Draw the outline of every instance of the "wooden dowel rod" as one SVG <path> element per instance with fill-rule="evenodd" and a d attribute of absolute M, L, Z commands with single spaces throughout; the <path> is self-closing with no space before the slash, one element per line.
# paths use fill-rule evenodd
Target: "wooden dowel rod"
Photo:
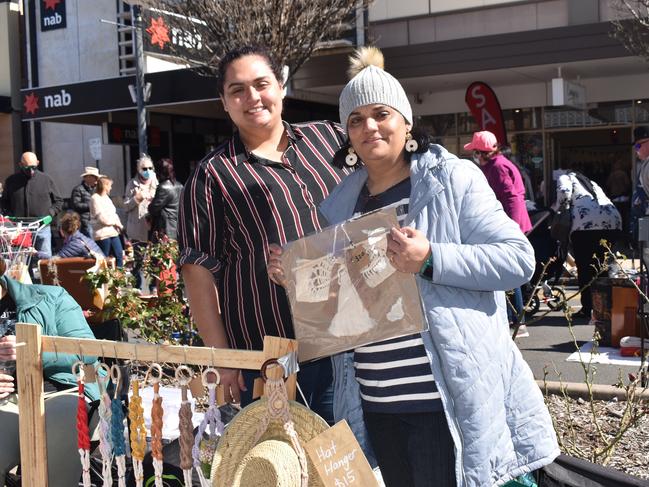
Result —
<path fill-rule="evenodd" d="M 16 328 L 16 338 L 19 342 L 23 342 L 27 345 L 17 349 L 17 366 L 18 386 L 20 453 L 22 485 L 29 486 L 41 486 L 46 487 L 48 483 L 47 470 L 47 460 L 43 389 L 43 375 L 41 349 L 41 326 L 18 324 Z"/>
<path fill-rule="evenodd" d="M 264 351 L 251 351 L 170 345 L 161 345 L 138 343 L 117 342 L 105 340 L 42 336 L 42 348 L 44 352 L 79 354 L 83 355 L 154 362 L 184 363 L 194 365 L 209 365 L 217 367 L 259 370 L 265 359 Z"/>

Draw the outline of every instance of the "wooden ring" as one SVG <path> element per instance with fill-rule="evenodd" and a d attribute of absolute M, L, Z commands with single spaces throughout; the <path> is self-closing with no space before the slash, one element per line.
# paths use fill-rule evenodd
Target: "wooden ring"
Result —
<path fill-rule="evenodd" d="M 260 371 L 260 374 L 263 381 L 266 382 L 268 379 L 267 375 L 266 370 L 269 366 L 274 365 L 280 366 L 284 371 L 284 368 L 276 358 L 272 358 L 267 360 L 262 364 Z M 287 377 L 283 377 L 284 382 L 288 381 L 287 380 Z"/>

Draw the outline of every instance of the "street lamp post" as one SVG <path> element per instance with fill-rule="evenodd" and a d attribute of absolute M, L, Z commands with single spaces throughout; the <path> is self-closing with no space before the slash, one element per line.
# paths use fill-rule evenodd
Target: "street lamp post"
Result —
<path fill-rule="evenodd" d="M 137 109 L 137 125 L 139 154 L 140 156 L 148 154 L 147 127 L 145 99 L 145 95 L 144 91 L 145 87 L 144 71 L 145 71 L 143 42 L 142 33 L 142 25 L 141 6 L 132 4 L 134 32 L 134 51 L 135 57 L 136 79 L 135 85 Z"/>
<path fill-rule="evenodd" d="M 121 28 L 131 29 L 133 37 L 133 43 L 135 67 L 135 86 L 129 84 L 129 90 L 134 103 L 136 103 L 137 115 L 138 150 L 140 156 L 148 154 L 146 108 L 145 104 L 150 94 L 150 83 L 145 85 L 145 66 L 143 42 L 141 6 L 135 2 L 130 2 L 132 11 L 132 25 L 127 25 L 120 22 L 115 22 L 100 18 L 100 22 L 108 24 L 116 25 Z"/>

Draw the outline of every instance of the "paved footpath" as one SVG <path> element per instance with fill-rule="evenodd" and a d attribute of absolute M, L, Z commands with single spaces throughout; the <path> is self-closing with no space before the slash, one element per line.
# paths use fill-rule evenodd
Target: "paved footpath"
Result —
<path fill-rule="evenodd" d="M 584 382 L 584 370 L 579 362 L 566 362 L 566 358 L 576 350 L 567 322 L 562 312 L 552 312 L 534 324 L 528 325 L 529 337 L 519 338 L 516 341 L 524 357 L 530 366 L 536 379 L 542 380 L 544 375 L 544 368 L 547 364 L 548 372 L 547 381 L 559 381 L 558 377 L 554 369 L 554 365 L 561 372 L 563 382 Z M 594 384 L 612 385 L 618 381 L 618 371 L 622 370 L 622 376 L 626 379 L 628 373 L 637 371 L 637 367 L 602 364 L 593 364 L 596 369 Z M 594 326 L 589 324 L 585 319 L 575 319 L 572 327 L 579 346 L 591 340 L 594 332 Z M 575 311 L 580 309 L 579 301 L 574 299 L 570 302 Z M 575 290 L 568 288 L 565 293 L 573 294 Z M 541 309 L 534 318 L 543 314 Z"/>

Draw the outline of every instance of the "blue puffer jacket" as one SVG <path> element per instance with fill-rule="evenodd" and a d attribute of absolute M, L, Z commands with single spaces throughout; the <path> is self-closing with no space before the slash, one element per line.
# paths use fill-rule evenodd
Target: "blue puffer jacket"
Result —
<path fill-rule="evenodd" d="M 455 443 L 457 487 L 500 485 L 518 476 L 550 463 L 560 453 L 550 417 L 541 393 L 528 366 L 510 337 L 503 291 L 520 286 L 532 276 L 535 261 L 533 250 L 516 223 L 508 218 L 478 167 L 449 153 L 443 147 L 434 145 L 427 153 L 413 156 L 411 164 L 411 189 L 409 212 L 405 224 L 419 229 L 429 237 L 433 260 L 433 282 L 417 278 L 429 328 L 422 335 L 444 407 L 450 431 Z M 367 433 L 364 427 L 360 395 L 353 368 L 353 351 L 334 356 L 334 413 L 336 420 L 347 419 L 361 444 L 367 448 Z M 362 169 L 347 177 L 321 205 L 322 212 L 333 225 L 351 217 L 358 196 L 367 178 L 366 170 Z"/>
<path fill-rule="evenodd" d="M 95 338 L 87 323 L 79 306 L 65 289 L 56 286 L 42 285 L 25 285 L 5 276 L 1 276 L 0 281 L 16 304 L 17 322 L 37 324 L 41 326 L 43 335 L 77 338 Z M 93 356 L 81 356 L 74 354 L 44 352 L 42 357 L 43 365 L 43 374 L 45 378 L 67 387 L 76 387 L 76 380 L 71 371 L 71 367 L 76 361 L 81 360 L 87 364 L 97 364 L 97 358 Z M 96 383 L 88 383 L 85 387 L 85 394 L 91 400 L 99 399 L 99 390 Z"/>
<path fill-rule="evenodd" d="M 78 231 L 74 233 L 66 238 L 62 247 L 59 251 L 57 255 L 62 258 L 77 257 L 82 257 L 86 258 L 91 256 L 91 251 L 94 252 L 100 256 L 105 256 L 95 241 Z"/>

